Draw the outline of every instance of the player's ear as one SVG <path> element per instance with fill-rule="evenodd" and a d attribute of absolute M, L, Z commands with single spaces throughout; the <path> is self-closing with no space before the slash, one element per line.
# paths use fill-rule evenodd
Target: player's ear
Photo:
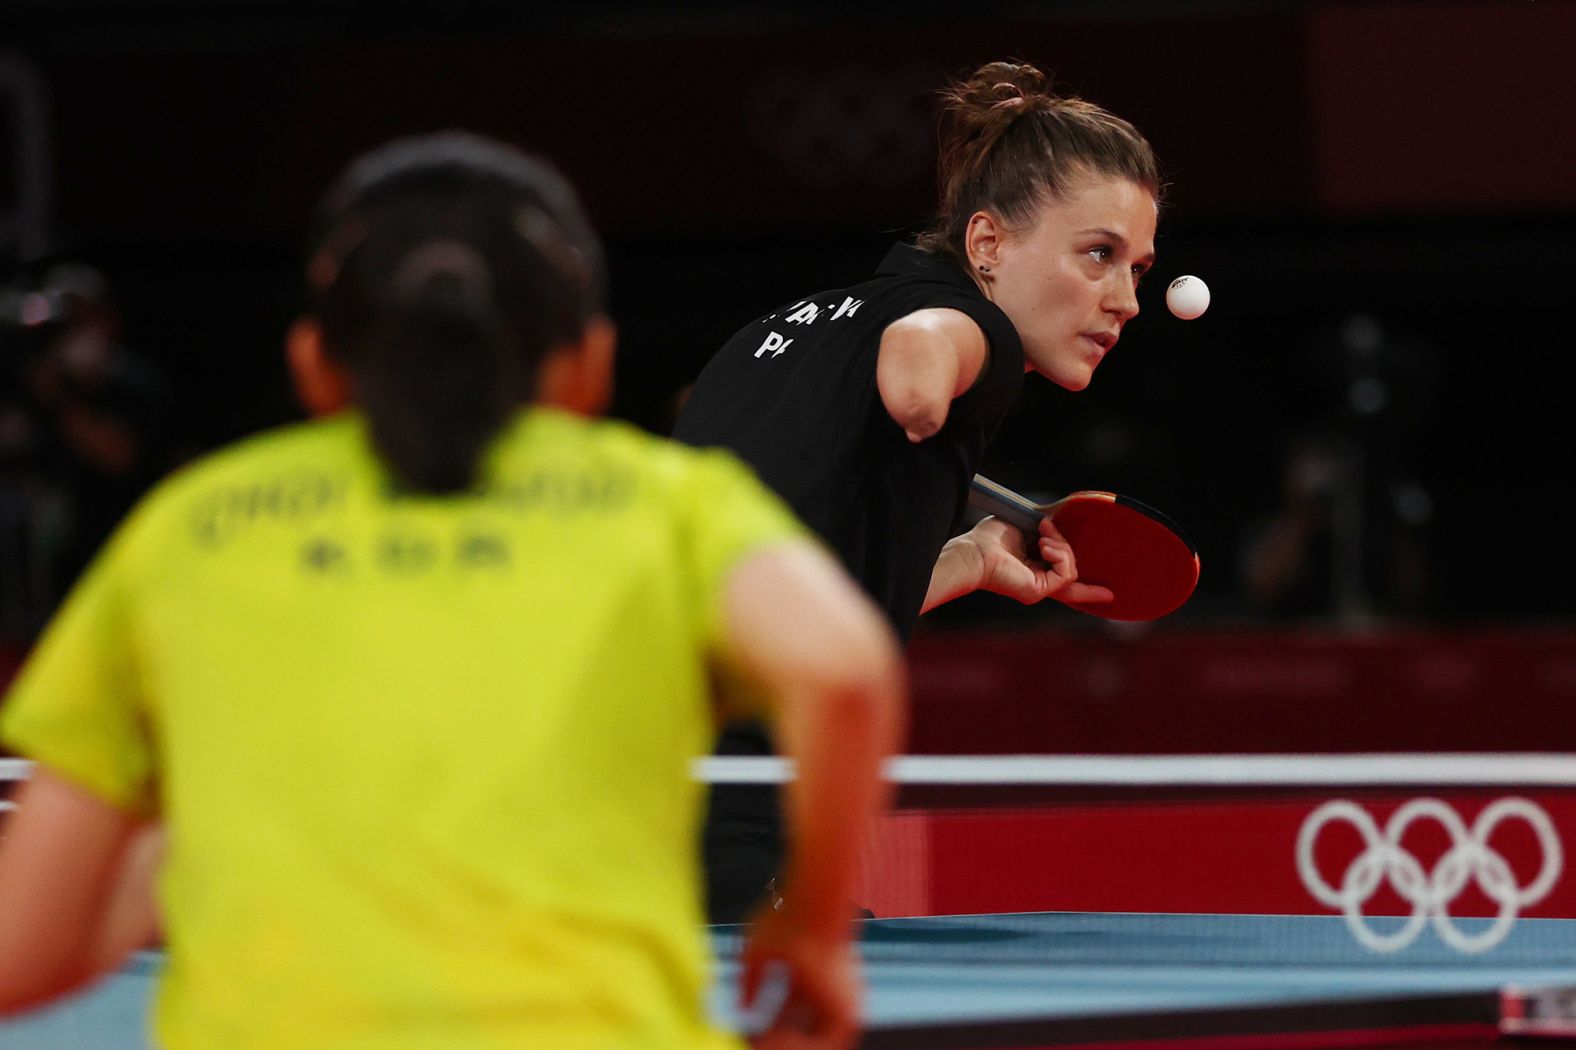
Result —
<path fill-rule="evenodd" d="M 1001 248 L 1006 231 L 998 218 L 988 211 L 976 211 L 970 218 L 965 233 L 965 249 L 971 270 L 977 275 L 987 275 L 999 265 Z"/>
<path fill-rule="evenodd" d="M 599 316 L 590 320 L 580 340 L 553 351 L 543 364 L 538 377 L 538 402 L 588 416 L 597 416 L 606 412 L 613 394 L 616 327 L 610 319 Z"/>
<path fill-rule="evenodd" d="M 286 356 L 296 395 L 302 406 L 314 417 L 328 415 L 348 407 L 353 401 L 351 380 L 347 370 L 327 354 L 319 326 L 310 317 L 301 317 L 291 325 L 286 337 Z"/>

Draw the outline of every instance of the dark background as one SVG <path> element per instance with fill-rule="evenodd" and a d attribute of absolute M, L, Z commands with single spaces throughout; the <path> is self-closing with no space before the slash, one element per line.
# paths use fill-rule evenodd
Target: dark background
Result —
<path fill-rule="evenodd" d="M 1034 377 L 991 452 L 986 473 L 1030 492 L 1116 488 L 1168 510 L 1198 541 L 1205 569 L 1198 596 L 1166 628 L 1306 622 L 1343 626 L 1570 623 L 1576 492 L 1569 464 L 1570 255 L 1576 238 L 1576 4 L 1549 0 L 1412 3 L 1087 3 L 807 5 L 446 3 L 0 0 L 0 67 L 27 84 L 43 118 L 32 170 L 8 151 L 1 176 L 15 283 L 54 259 L 85 259 L 109 275 L 127 345 L 162 369 L 174 390 L 170 425 L 196 450 L 293 417 L 280 339 L 299 302 L 298 253 L 314 198 L 348 158 L 395 135 L 458 126 L 499 136 L 553 157 L 581 189 L 610 247 L 613 311 L 623 333 L 617 413 L 660 432 L 670 424 L 674 397 L 736 326 L 792 297 L 858 280 L 934 206 L 933 89 L 982 61 L 1014 55 L 1055 73 L 1058 83 L 1131 119 L 1153 140 L 1170 182 L 1155 274 L 1140 293 L 1144 311 L 1086 392 L 1072 396 Z M 1345 531 L 1349 563 L 1316 548 L 1308 554 L 1315 586 L 1297 600 L 1254 600 L 1241 581 L 1247 542 L 1280 505 L 1291 443 L 1314 432 L 1342 454 L 1360 527 Z M 974 595 L 935 615 L 933 625 L 1051 622 L 1074 614 Z M 1183 272 L 1204 277 L 1215 300 L 1203 319 L 1185 324 L 1164 310 L 1164 284 Z M 0 117 L 8 142 L 27 125 L 13 108 Z M 29 197 L 27 170 L 45 173 Z"/>

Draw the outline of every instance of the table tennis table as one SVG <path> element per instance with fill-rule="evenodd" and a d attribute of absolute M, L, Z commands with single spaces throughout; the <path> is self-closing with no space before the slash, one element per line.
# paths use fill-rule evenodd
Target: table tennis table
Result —
<path fill-rule="evenodd" d="M 1499 1036 L 1506 986 L 1547 989 L 1576 987 L 1576 919 L 1520 919 L 1503 942 L 1481 954 L 1462 954 L 1428 930 L 1400 951 L 1378 954 L 1358 944 L 1340 916 L 1048 912 L 871 920 L 864 924 L 861 944 L 868 986 L 868 1032 L 862 1045 L 873 1050 L 1059 1046 L 1279 1048 L 1487 1045 Z M 162 962 L 158 953 L 146 953 L 83 997 L 0 1027 L 0 1050 L 136 1050 L 144 1046 L 148 992 Z M 709 1008 L 725 1024 L 735 1024 L 736 955 L 743 941 L 742 927 L 713 927 L 709 932 L 719 963 Z M 1486 920 L 1455 920 L 1468 932 Z"/>

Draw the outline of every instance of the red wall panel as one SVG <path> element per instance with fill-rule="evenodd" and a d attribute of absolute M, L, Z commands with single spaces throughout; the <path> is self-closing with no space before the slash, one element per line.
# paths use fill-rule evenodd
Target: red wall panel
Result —
<path fill-rule="evenodd" d="M 1135 753 L 1576 750 L 1576 632 L 1554 631 L 1446 631 L 1348 636 L 1327 632 L 1255 632 L 1169 634 L 921 632 L 911 649 L 915 700 L 908 750 L 917 753 Z"/>
<path fill-rule="evenodd" d="M 1454 2 L 1318 5 L 1311 16 L 1309 50 L 1321 203 L 1337 212 L 1460 210 L 1568 209 L 1576 205 L 1576 135 L 1572 135 L 1572 107 L 1576 92 L 1570 57 L 1576 48 L 1576 4 L 1555 2 L 1479 2 Z"/>

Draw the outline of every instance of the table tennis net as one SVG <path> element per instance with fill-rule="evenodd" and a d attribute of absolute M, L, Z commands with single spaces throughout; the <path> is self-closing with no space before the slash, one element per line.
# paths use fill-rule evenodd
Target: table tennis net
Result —
<path fill-rule="evenodd" d="M 1323 963 L 1359 955 L 1387 965 L 1465 965 L 1474 957 L 1576 960 L 1576 877 L 1566 873 L 1566 843 L 1576 830 L 1576 755 L 1498 755 L 937 757 L 904 756 L 887 767 L 898 788 L 898 804 L 882 820 L 864 867 L 858 901 L 879 919 L 865 930 L 867 952 L 926 958 L 1046 961 L 1047 953 L 1087 963 L 1242 963 L 1244 959 Z M 794 771 L 781 760 L 709 759 L 696 763 L 698 779 L 730 783 L 784 782 Z M 0 803 L 27 774 L 27 763 L 0 759 Z"/>
<path fill-rule="evenodd" d="M 881 919 L 865 931 L 866 954 L 943 958 L 952 963 L 1066 960 L 1083 964 L 1330 964 L 1361 957 L 1380 965 L 1472 966 L 1488 954 L 1501 963 L 1576 960 L 1576 877 L 1565 872 L 1565 843 L 1576 830 L 1576 757 L 1543 755 L 1361 756 L 1041 757 L 904 757 L 888 767 L 899 788 L 896 808 L 883 819 L 865 867 L 859 902 Z M 704 763 L 700 775 L 709 781 L 791 779 L 789 764 L 756 762 Z"/>

